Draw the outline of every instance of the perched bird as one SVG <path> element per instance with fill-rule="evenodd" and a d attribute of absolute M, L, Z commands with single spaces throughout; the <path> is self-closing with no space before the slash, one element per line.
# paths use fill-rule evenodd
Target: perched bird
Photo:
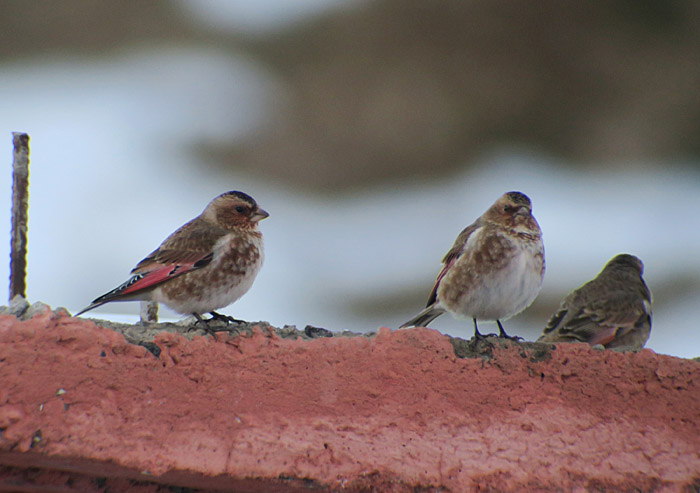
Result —
<path fill-rule="evenodd" d="M 643 262 L 638 258 L 628 254 L 619 254 L 609 261 L 597 277 L 570 293 L 561 303 L 557 311 L 550 319 L 538 342 L 586 342 L 592 345 L 600 344 L 607 348 L 615 348 L 640 350 L 649 338 L 651 327 L 651 294 L 642 277 L 643 271 Z"/>
<path fill-rule="evenodd" d="M 438 276 L 425 309 L 400 327 L 424 326 L 446 311 L 458 318 L 473 318 L 476 338 L 485 337 L 478 331 L 477 320 L 495 320 L 499 328 L 499 336 L 508 337 L 500 321 L 520 312 L 533 302 L 540 290 L 545 270 L 544 249 L 540 227 L 531 212 L 531 200 L 521 192 L 508 192 L 503 195 L 479 218 L 460 233 L 452 247 L 442 261 L 444 265 Z"/>
<path fill-rule="evenodd" d="M 131 272 L 132 277 L 120 286 L 96 299 L 76 316 L 109 302 L 116 301 L 150 300 L 162 303 L 182 314 L 192 314 L 201 322 L 201 314 L 209 312 L 214 319 L 233 320 L 229 317 L 215 313 L 216 309 L 225 307 L 242 297 L 250 288 L 263 263 L 263 239 L 257 223 L 270 215 L 258 206 L 254 199 L 242 192 L 231 191 L 222 194 L 211 201 L 200 215 L 190 221 L 171 234 L 158 248 L 137 264 Z"/>

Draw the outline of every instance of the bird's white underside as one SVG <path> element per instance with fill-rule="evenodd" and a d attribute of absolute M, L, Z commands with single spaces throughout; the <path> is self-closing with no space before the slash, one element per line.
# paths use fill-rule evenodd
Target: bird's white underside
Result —
<path fill-rule="evenodd" d="M 541 266 L 539 254 L 542 248 L 536 242 L 515 242 L 519 250 L 513 253 L 511 260 L 504 268 L 479 278 L 479 285 L 470 286 L 459 299 L 456 306 L 447 306 L 440 301 L 441 306 L 457 318 L 484 320 L 504 320 L 518 313 L 528 307 L 538 295 L 542 284 Z M 480 248 L 476 245 L 481 242 L 484 230 L 479 228 L 468 239 L 465 250 Z M 468 261 L 468 256 L 464 255 L 456 261 Z M 448 273 L 443 281 L 447 281 Z"/>

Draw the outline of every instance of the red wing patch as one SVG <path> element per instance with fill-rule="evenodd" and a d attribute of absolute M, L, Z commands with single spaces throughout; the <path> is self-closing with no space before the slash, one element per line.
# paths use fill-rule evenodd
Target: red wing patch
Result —
<path fill-rule="evenodd" d="M 130 296 L 139 292 L 150 288 L 175 277 L 196 269 L 203 267 L 211 261 L 212 255 L 210 254 L 196 261 L 180 263 L 161 264 L 154 262 L 147 266 L 151 269 L 135 273 L 131 278 L 118 287 L 94 300 L 89 309 L 96 306 Z"/>
<path fill-rule="evenodd" d="M 119 295 L 128 295 L 154 286 L 171 278 L 185 273 L 194 269 L 195 262 L 189 263 L 164 265 L 153 270 L 136 274 L 119 288 Z"/>
<path fill-rule="evenodd" d="M 604 346 L 608 344 L 614 340 L 618 328 L 614 326 L 610 326 L 612 327 L 607 327 L 597 332 L 587 341 L 590 345 L 594 345 L 599 344 Z"/>
<path fill-rule="evenodd" d="M 444 266 L 438 275 L 432 291 L 426 306 L 429 306 L 437 301 L 437 291 L 441 281 L 448 271 L 458 258 L 458 255 L 454 255 Z"/>

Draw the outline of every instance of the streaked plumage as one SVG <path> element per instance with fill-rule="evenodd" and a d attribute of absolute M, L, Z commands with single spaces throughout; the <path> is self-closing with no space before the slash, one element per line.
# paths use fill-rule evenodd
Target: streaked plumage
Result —
<path fill-rule="evenodd" d="M 182 314 L 192 313 L 200 320 L 203 313 L 209 312 L 217 318 L 227 318 L 215 313 L 215 310 L 225 307 L 237 300 L 249 290 L 263 263 L 263 240 L 257 223 L 268 216 L 267 212 L 259 208 L 251 197 L 241 192 L 233 191 L 224 193 L 212 200 L 201 214 L 172 233 L 158 248 L 137 264 L 131 272 L 132 277 L 120 286 L 96 299 L 76 316 L 109 302 L 116 301 L 150 300 L 162 303 Z"/>
<path fill-rule="evenodd" d="M 443 313 L 448 312 L 457 318 L 470 318 L 474 320 L 475 338 L 483 337 L 478 330 L 477 320 L 494 320 L 498 322 L 500 336 L 507 337 L 500 321 L 519 313 L 533 302 L 540 290 L 545 270 L 544 249 L 540 227 L 531 212 L 531 200 L 521 192 L 508 192 L 502 196 L 477 220 L 462 231 L 443 260 L 444 265 L 438 276 L 425 309 L 401 327 L 424 326 Z"/>
<path fill-rule="evenodd" d="M 607 348 L 615 348 L 629 350 L 640 350 L 649 338 L 651 327 L 651 293 L 643 279 L 643 262 L 638 258 L 628 254 L 619 254 L 609 261 L 597 277 L 570 293 L 561 303 L 556 313 L 552 316 L 538 341 L 543 342 L 586 342 L 592 345 L 600 344 Z"/>

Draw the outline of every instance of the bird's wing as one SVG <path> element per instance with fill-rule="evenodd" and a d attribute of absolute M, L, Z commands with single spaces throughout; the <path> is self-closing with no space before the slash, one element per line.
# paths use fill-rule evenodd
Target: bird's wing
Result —
<path fill-rule="evenodd" d="M 544 329 L 543 335 L 540 340 L 544 337 L 556 331 L 562 321 L 566 316 L 569 310 L 568 306 L 564 303 L 562 303 L 556 313 L 552 315 Z"/>
<path fill-rule="evenodd" d="M 203 267 L 210 263 L 214 255 L 214 246 L 219 239 L 228 232 L 203 223 L 204 222 L 197 218 L 184 225 L 166 239 L 159 247 L 140 262 L 131 272 L 132 276 L 123 284 L 94 300 L 87 308 L 76 314 L 76 316 L 108 302 L 141 299 L 141 295 L 155 286 L 175 277 Z"/>
<path fill-rule="evenodd" d="M 116 296 L 128 296 L 157 285 L 169 279 L 203 267 L 210 263 L 213 257 L 213 252 L 197 257 L 188 256 L 182 260 L 174 260 L 165 262 L 153 261 L 143 266 L 126 282 L 112 292 L 112 300 Z"/>
<path fill-rule="evenodd" d="M 441 281 L 451 267 L 462 254 L 469 238 L 474 231 L 481 225 L 480 220 L 478 220 L 466 228 L 459 234 L 452 247 L 445 256 L 442 261 L 443 267 L 437 277 L 426 306 L 432 305 L 437 300 L 437 291 Z"/>
<path fill-rule="evenodd" d="M 203 267 L 210 263 L 214 254 L 214 247 L 217 241 L 228 232 L 204 223 L 197 217 L 180 228 L 166 239 L 158 248 L 137 264 L 131 272 L 134 276 L 124 284 L 120 294 L 127 295 L 152 287 L 169 279 Z"/>
<path fill-rule="evenodd" d="M 575 311 L 567 309 L 565 311 L 561 310 L 551 318 L 544 333 L 555 332 L 556 339 L 586 342 L 592 345 L 598 344 L 607 345 L 614 339 L 634 329 L 639 324 L 640 320 L 649 316 L 646 304 L 640 303 L 639 298 L 633 294 L 619 293 L 612 293 L 604 299 L 594 300 Z"/>

